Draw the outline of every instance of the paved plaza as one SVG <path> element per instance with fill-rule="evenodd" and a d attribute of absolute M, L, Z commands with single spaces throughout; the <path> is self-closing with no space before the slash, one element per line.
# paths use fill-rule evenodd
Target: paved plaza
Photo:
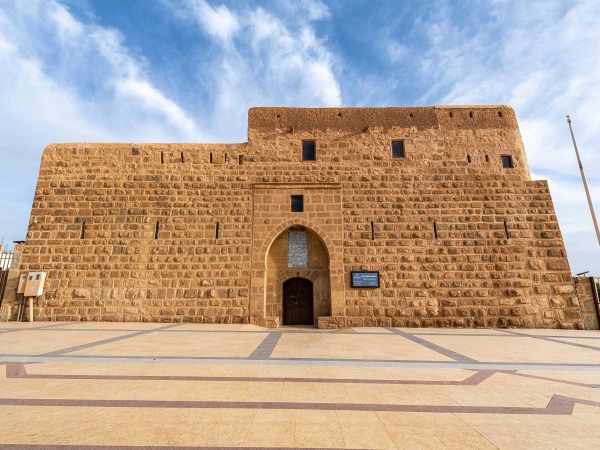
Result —
<path fill-rule="evenodd" d="M 0 449 L 110 449 L 170 447 L 192 449 L 225 448 L 515 449 L 587 449 L 600 447 L 600 332 L 565 330 L 509 330 L 358 328 L 329 331 L 298 327 L 269 330 L 251 325 L 216 325 L 72 322 L 68 323 L 0 323 Z"/>

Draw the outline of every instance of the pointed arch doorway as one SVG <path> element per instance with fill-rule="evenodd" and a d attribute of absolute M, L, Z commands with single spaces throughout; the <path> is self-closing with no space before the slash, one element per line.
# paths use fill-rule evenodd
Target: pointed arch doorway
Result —
<path fill-rule="evenodd" d="M 318 234 L 307 227 L 294 226 L 287 228 L 274 239 L 266 255 L 265 288 L 266 317 L 276 317 L 279 325 L 317 325 L 318 317 L 331 315 L 331 298 L 329 256 L 327 248 Z M 294 244 L 300 236 L 303 243 L 301 253 Z"/>
<path fill-rule="evenodd" d="M 283 309 L 283 325 L 314 325 L 313 306 L 314 302 L 313 295 L 313 283 L 308 279 L 300 277 L 295 277 L 289 279 L 283 283 L 283 297 L 282 301 Z"/>

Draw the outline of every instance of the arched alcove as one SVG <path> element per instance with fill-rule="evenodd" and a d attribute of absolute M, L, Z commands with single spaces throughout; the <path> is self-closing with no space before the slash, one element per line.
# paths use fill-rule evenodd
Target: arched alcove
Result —
<path fill-rule="evenodd" d="M 312 308 L 313 322 L 316 326 L 318 316 L 331 316 L 331 289 L 329 265 L 330 261 L 329 254 L 326 246 L 317 233 L 308 228 L 295 226 L 285 230 L 275 238 L 266 255 L 265 300 L 266 317 L 279 317 L 279 324 L 285 324 L 283 312 L 283 301 L 284 297 L 283 287 L 285 282 L 293 278 L 301 278 L 309 280 L 312 284 L 313 303 Z M 289 232 L 306 233 L 306 248 L 308 257 L 304 267 L 293 267 L 288 258 L 289 242 Z"/>

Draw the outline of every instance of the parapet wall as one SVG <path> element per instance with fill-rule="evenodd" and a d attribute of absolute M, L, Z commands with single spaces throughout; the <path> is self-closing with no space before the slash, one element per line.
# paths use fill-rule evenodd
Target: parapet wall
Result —
<path fill-rule="evenodd" d="M 302 225 L 327 243 L 330 277 L 330 293 L 321 294 L 319 310 L 328 312 L 318 324 L 332 326 L 584 327 L 547 182 L 531 180 L 514 112 L 506 106 L 490 107 L 461 107 L 341 109 L 253 108 L 249 113 L 249 143 L 240 144 L 53 144 L 44 151 L 21 269 L 48 271 L 47 289 L 35 312 L 36 320 L 167 321 L 280 324 L 278 298 L 286 267 L 268 269 L 265 257 L 272 243 L 293 224 Z M 380 271 L 381 289 L 351 289 L 349 276 L 352 270 Z M 316 161 L 302 161 L 302 140 L 316 141 Z M 305 212 L 291 213 L 289 195 L 305 195 Z M 391 140 L 403 140 L 406 157 L 397 160 L 391 156 Z M 502 168 L 502 155 L 511 155 L 514 167 Z"/>

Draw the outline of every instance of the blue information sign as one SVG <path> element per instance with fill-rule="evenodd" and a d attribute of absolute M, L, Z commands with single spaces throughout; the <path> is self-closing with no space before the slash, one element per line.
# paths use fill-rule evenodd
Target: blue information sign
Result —
<path fill-rule="evenodd" d="M 351 272 L 351 286 L 354 288 L 365 287 L 376 288 L 380 288 L 379 277 L 379 272 L 375 271 L 376 272 Z"/>

